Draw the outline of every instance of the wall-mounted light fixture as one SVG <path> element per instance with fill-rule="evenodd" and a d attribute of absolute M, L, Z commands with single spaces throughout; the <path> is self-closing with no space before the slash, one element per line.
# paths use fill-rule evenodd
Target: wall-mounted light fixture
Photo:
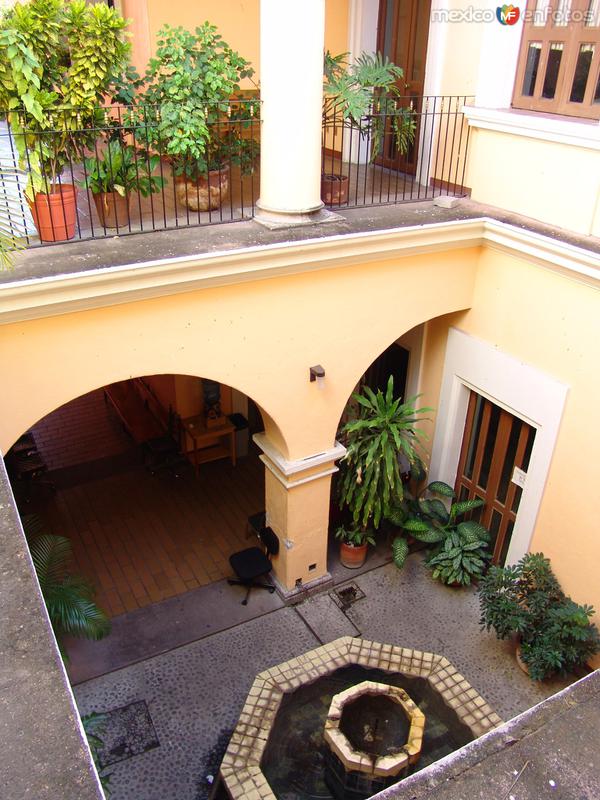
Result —
<path fill-rule="evenodd" d="M 310 368 L 310 381 L 312 382 L 316 381 L 319 389 L 324 389 L 324 385 L 325 371 L 321 365 L 317 365 Z"/>

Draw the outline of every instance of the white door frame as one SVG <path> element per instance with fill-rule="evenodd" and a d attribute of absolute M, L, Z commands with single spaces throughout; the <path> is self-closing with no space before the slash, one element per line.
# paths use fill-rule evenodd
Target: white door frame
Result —
<path fill-rule="evenodd" d="M 442 480 L 451 485 L 455 484 L 466 418 L 469 393 L 472 389 L 535 428 L 536 435 L 526 480 L 506 560 L 507 564 L 515 563 L 527 552 L 531 541 L 557 437 L 569 386 L 499 350 L 490 343 L 475 338 L 455 328 L 450 328 L 448 335 L 447 348 L 431 459 L 430 480 Z"/>

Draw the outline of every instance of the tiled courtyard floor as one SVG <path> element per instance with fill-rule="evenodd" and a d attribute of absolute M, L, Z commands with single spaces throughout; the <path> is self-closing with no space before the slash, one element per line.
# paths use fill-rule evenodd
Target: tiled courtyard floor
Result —
<path fill-rule="evenodd" d="M 199 800 L 208 796 L 207 774 L 214 772 L 256 673 L 342 635 L 353 635 L 446 655 L 505 721 L 566 685 L 566 681 L 538 684 L 531 682 L 517 667 L 510 645 L 480 631 L 477 595 L 471 590 L 454 590 L 431 581 L 419 555 L 412 555 L 401 573 L 391 564 L 357 576 L 347 573 L 365 595 L 344 614 L 327 594 L 316 596 L 293 608 L 284 607 L 189 644 L 76 686 L 74 690 L 80 712 L 106 711 L 144 700 L 153 725 L 151 748 L 112 765 L 111 800 Z"/>

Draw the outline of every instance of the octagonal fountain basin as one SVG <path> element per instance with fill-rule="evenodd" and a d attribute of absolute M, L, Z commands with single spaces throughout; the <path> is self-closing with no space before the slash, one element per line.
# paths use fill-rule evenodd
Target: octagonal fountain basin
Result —
<path fill-rule="evenodd" d="M 502 720 L 444 656 L 348 637 L 344 637 L 259 674 L 254 682 L 221 765 L 221 779 L 229 797 L 258 800 L 362 800 L 435 761 L 501 724 Z"/>

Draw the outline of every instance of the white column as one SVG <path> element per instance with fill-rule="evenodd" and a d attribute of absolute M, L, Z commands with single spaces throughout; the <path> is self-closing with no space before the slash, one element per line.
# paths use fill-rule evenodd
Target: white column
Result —
<path fill-rule="evenodd" d="M 260 0 L 260 76 L 262 107 L 260 195 L 257 220 L 264 223 L 299 224 L 309 222 L 323 207 L 320 195 L 323 62 L 325 16 L 325 0 Z"/>

